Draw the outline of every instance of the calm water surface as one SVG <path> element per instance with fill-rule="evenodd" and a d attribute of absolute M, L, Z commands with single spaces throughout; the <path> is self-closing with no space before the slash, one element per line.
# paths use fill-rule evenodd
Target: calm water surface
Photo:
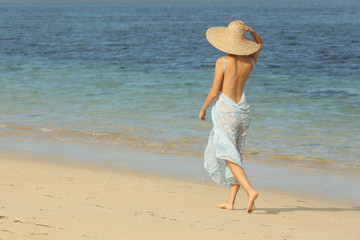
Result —
<path fill-rule="evenodd" d="M 111 2 L 0 2 L 0 136 L 33 136 L 68 141 L 97 142 L 102 144 L 129 145 L 162 151 L 202 153 L 212 126 L 210 116 L 205 124 L 196 119 L 211 85 L 215 60 L 225 54 L 212 47 L 205 38 L 206 29 L 213 26 L 225 26 L 234 19 L 240 19 L 252 26 L 263 38 L 264 44 L 258 63 L 248 80 L 245 90 L 248 102 L 252 110 L 252 121 L 246 144 L 247 152 L 263 160 L 282 160 L 300 163 L 307 161 L 321 162 L 324 168 L 360 169 L 360 133 L 359 129 L 360 111 L 360 70 L 360 34 L 359 1 L 304 1 L 232 1 L 221 4 L 208 2 L 147 2 L 143 3 Z"/>

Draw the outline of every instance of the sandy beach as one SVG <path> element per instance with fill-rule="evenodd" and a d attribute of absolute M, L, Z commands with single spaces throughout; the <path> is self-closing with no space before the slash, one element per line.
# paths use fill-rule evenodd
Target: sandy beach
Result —
<path fill-rule="evenodd" d="M 251 214 L 246 213 L 246 196 L 242 191 L 238 197 L 233 211 L 218 209 L 215 204 L 226 199 L 227 189 L 213 184 L 203 184 L 190 179 L 165 177 L 143 172 L 137 172 L 126 169 L 121 170 L 90 163 L 84 167 L 64 161 L 62 165 L 49 161 L 47 156 L 2 151 L 0 155 L 1 172 L 0 179 L 1 196 L 0 207 L 0 240 L 41 239 L 208 239 L 240 238 L 245 239 L 359 239 L 360 233 L 358 228 L 360 216 L 360 207 L 356 204 L 326 201 L 309 195 L 305 196 L 275 189 L 259 188 L 260 196 L 256 203 L 256 210 Z"/>

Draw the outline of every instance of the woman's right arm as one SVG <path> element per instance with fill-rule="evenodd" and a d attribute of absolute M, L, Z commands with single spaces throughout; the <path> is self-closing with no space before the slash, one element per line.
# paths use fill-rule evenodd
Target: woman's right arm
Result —
<path fill-rule="evenodd" d="M 259 46 L 259 49 L 254 53 L 250 55 L 249 56 L 253 59 L 255 64 L 256 64 L 258 58 L 261 50 L 262 48 L 262 43 L 263 43 L 262 39 L 258 33 L 254 30 L 251 27 L 249 31 L 250 32 L 256 42 Z"/>
<path fill-rule="evenodd" d="M 262 45 L 263 41 L 259 34 L 254 30 L 243 22 L 239 20 L 237 20 L 237 21 L 245 26 L 245 31 L 250 32 L 253 37 L 255 41 L 259 46 L 259 49 L 254 53 L 250 55 L 249 56 L 253 59 L 255 64 L 256 64 L 258 57 L 262 48 Z"/>

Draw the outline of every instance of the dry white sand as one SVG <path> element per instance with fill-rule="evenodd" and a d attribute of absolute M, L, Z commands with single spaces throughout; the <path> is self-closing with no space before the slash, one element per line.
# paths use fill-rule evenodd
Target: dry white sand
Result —
<path fill-rule="evenodd" d="M 0 240 L 40 239 L 58 240 L 85 239 L 123 240 L 140 239 L 240 239 L 342 239 L 360 239 L 360 207 L 345 201 L 326 201 L 320 198 L 271 189 L 256 188 L 261 193 L 256 203 L 256 209 L 251 215 L 246 212 L 247 203 L 245 194 L 241 189 L 235 204 L 235 211 L 218 209 L 215 204 L 226 199 L 227 189 L 214 184 L 208 185 L 185 179 L 162 177 L 154 175 L 107 169 L 95 165 L 84 167 L 67 164 L 56 164 L 40 156 L 0 152 L 0 195 Z"/>

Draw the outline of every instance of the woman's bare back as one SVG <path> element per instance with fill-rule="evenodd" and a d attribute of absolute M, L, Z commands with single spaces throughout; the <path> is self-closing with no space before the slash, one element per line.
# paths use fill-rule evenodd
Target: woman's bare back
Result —
<path fill-rule="evenodd" d="M 221 86 L 220 91 L 231 99 L 236 103 L 239 103 L 241 99 L 246 81 L 251 72 L 253 68 L 253 62 L 251 58 L 247 56 L 239 56 L 230 54 L 224 57 L 225 63 L 224 67 L 225 69 L 223 81 Z"/>

